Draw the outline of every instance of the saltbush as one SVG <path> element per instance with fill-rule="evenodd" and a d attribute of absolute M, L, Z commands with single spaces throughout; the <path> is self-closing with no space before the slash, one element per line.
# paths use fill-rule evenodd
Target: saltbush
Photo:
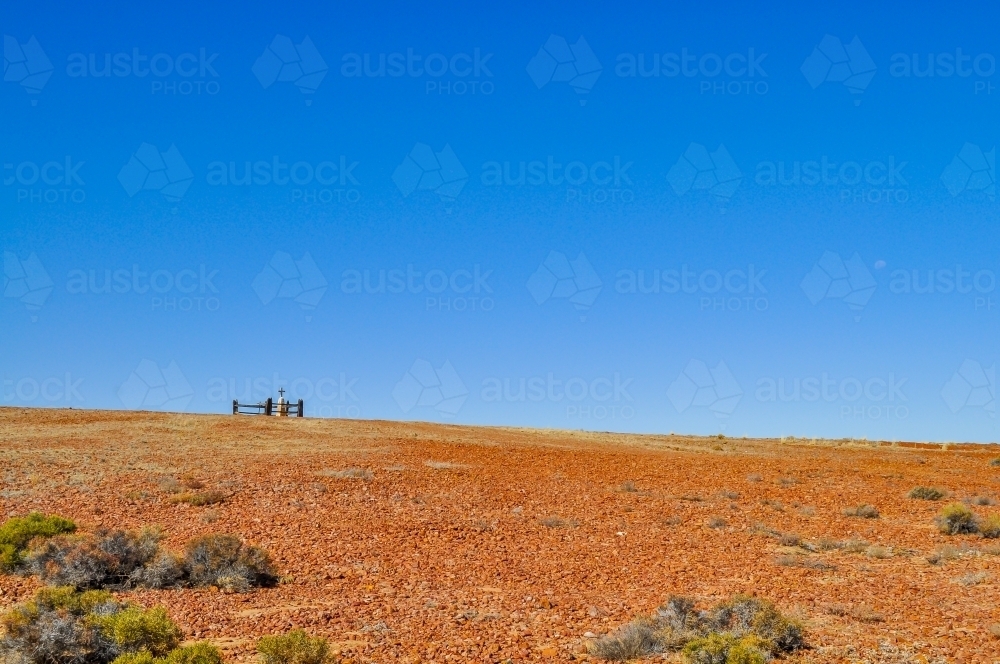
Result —
<path fill-rule="evenodd" d="M 790 653 L 805 647 L 802 627 L 799 623 L 784 616 L 768 601 L 754 597 L 738 595 L 728 601 L 718 604 L 709 611 L 695 611 L 693 600 L 674 596 L 650 618 L 641 618 L 594 642 L 590 648 L 591 653 L 600 658 L 613 661 L 625 661 L 662 652 L 681 650 L 684 659 L 691 664 L 762 664 L 781 654 Z"/>
<path fill-rule="evenodd" d="M 939 514 L 937 518 L 937 524 L 941 532 L 945 534 L 951 535 L 971 533 L 976 533 L 979 529 L 979 522 L 975 514 L 967 506 L 960 502 L 955 502 L 944 507 Z"/>
<path fill-rule="evenodd" d="M 107 591 L 94 590 L 82 592 L 70 587 L 51 587 L 40 590 L 32 600 L 17 606 L 0 618 L 0 661 L 22 664 L 106 664 L 123 655 L 136 655 L 144 652 L 153 657 L 167 654 L 179 644 L 180 632 L 162 608 L 145 609 L 116 601 Z"/>
<path fill-rule="evenodd" d="M 304 630 L 298 629 L 289 632 L 285 635 L 267 636 L 260 639 L 257 645 L 257 649 L 263 664 L 326 664 L 331 658 L 327 640 L 320 637 L 309 637 Z"/>
<path fill-rule="evenodd" d="M 947 494 L 942 490 L 934 487 L 918 486 L 910 490 L 908 497 L 915 499 L 934 501 L 939 500 Z"/>
<path fill-rule="evenodd" d="M 231 535 L 206 535 L 192 540 L 186 548 L 183 564 L 189 583 L 198 586 L 216 586 L 224 590 L 243 593 L 253 587 L 272 585 L 278 579 L 269 556 L 265 551 L 257 547 L 244 545 L 240 539 Z"/>
<path fill-rule="evenodd" d="M 0 526 L 0 572 L 15 572 L 24 564 L 24 558 L 30 542 L 36 538 L 47 538 L 74 532 L 77 526 L 71 521 L 57 516 L 47 516 L 36 512 L 23 517 L 10 518 Z"/>

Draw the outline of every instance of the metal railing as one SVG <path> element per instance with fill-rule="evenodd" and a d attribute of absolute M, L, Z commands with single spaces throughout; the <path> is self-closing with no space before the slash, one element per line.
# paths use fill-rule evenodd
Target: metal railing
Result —
<path fill-rule="evenodd" d="M 272 398 L 268 398 L 266 401 L 257 403 L 247 403 L 241 404 L 237 400 L 233 399 L 233 414 L 277 416 L 285 416 L 304 417 L 304 403 L 302 398 L 295 402 L 275 403 Z"/>

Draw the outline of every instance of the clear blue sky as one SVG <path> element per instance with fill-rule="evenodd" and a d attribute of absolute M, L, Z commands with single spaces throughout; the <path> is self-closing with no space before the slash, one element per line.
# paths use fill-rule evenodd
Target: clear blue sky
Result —
<path fill-rule="evenodd" d="M 421 4 L 418 9 L 376 2 L 349 6 L 123 5 L 105 16 L 83 6 L 22 3 L 5 7 L 0 235 L 5 277 L 0 312 L 2 404 L 228 412 L 232 398 L 257 402 L 284 386 L 314 416 L 406 419 L 623 431 L 996 442 L 995 382 L 1000 316 L 1000 224 L 994 183 L 1000 88 L 995 8 L 857 3 L 853 6 L 635 5 L 578 2 L 547 6 Z"/>

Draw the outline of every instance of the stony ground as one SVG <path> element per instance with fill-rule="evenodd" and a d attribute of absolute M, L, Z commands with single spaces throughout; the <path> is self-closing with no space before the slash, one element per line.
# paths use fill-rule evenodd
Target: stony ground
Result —
<path fill-rule="evenodd" d="M 669 594 L 687 594 L 705 606 L 740 592 L 766 597 L 805 622 L 811 649 L 788 660 L 795 662 L 1000 662 L 998 587 L 1000 540 L 939 534 L 932 521 L 943 503 L 908 499 L 907 491 L 918 484 L 943 487 L 955 498 L 988 503 L 1000 493 L 1000 468 L 988 464 L 1000 451 L 995 446 L 882 446 L 831 441 L 725 439 L 457 427 L 432 424 L 52 410 L 0 409 L 0 519 L 37 510 L 72 517 L 85 528 L 163 526 L 169 547 L 180 549 L 194 534 L 232 532 L 270 551 L 284 578 L 279 586 L 241 595 L 208 590 L 143 591 L 125 594 L 134 602 L 165 605 L 190 639 L 212 639 L 235 661 L 252 660 L 255 638 L 299 626 L 330 639 L 345 660 L 356 662 L 488 662 L 586 659 L 587 641 L 656 608 Z M 220 505 L 197 507 L 170 502 L 177 484 L 200 483 L 229 497 Z M 0 575 L 0 610 L 31 595 L 35 580 Z M 844 516 L 843 509 L 863 503 L 878 507 L 879 519 Z M 999 511 L 1000 507 L 973 504 L 980 516 Z"/>

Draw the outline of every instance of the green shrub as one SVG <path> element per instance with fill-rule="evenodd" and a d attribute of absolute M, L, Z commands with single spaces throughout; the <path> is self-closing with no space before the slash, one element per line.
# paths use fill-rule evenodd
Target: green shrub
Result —
<path fill-rule="evenodd" d="M 257 645 L 257 650 L 260 655 L 263 664 L 324 664 L 332 659 L 326 639 L 320 637 L 312 638 L 308 636 L 304 630 L 298 629 L 283 635 L 261 637 Z"/>
<path fill-rule="evenodd" d="M 196 586 L 216 586 L 224 590 L 236 592 L 245 592 L 252 587 L 272 585 L 278 579 L 268 554 L 260 548 L 244 545 L 240 539 L 231 535 L 205 535 L 189 542 L 184 556 L 184 567 L 189 582 Z"/>
<path fill-rule="evenodd" d="M 995 467 L 1000 466 L 1000 457 L 992 459 L 989 463 L 989 465 Z"/>
<path fill-rule="evenodd" d="M 766 664 L 770 659 L 770 648 L 767 642 L 753 635 L 738 637 L 729 633 L 714 632 L 706 636 L 692 640 L 684 647 L 682 654 L 686 662 L 693 664 Z"/>
<path fill-rule="evenodd" d="M 24 562 L 24 555 L 30 542 L 36 538 L 47 538 L 76 531 L 76 526 L 72 521 L 56 516 L 47 516 L 36 512 L 23 517 L 15 517 L 7 520 L 0 528 L 0 572 L 12 572 L 19 568 Z"/>
<path fill-rule="evenodd" d="M 965 505 L 959 502 L 955 502 L 944 507 L 939 514 L 937 518 L 937 522 L 939 529 L 942 533 L 952 535 L 978 532 L 979 525 L 978 520 L 974 513 Z"/>
<path fill-rule="evenodd" d="M 908 497 L 915 499 L 934 501 L 939 500 L 945 496 L 946 492 L 940 489 L 934 487 L 918 486 L 910 490 Z"/>
<path fill-rule="evenodd" d="M 121 655 L 114 660 L 111 664 L 224 664 L 219 649 L 207 642 L 199 642 L 190 645 L 176 648 L 170 651 L 165 657 L 157 658 L 147 650 L 142 650 L 135 653 L 129 653 Z"/>
<path fill-rule="evenodd" d="M 980 525 L 979 532 L 985 538 L 996 538 L 1000 537 L 1000 514 L 990 514 Z"/>
<path fill-rule="evenodd" d="M 169 618 L 165 610 L 161 607 L 145 610 L 138 607 L 130 606 L 122 610 L 108 615 L 98 615 L 91 618 L 93 624 L 97 626 L 103 635 L 113 643 L 121 652 L 136 652 L 145 650 L 154 656 L 162 656 L 178 646 L 180 635 L 180 631 Z"/>

